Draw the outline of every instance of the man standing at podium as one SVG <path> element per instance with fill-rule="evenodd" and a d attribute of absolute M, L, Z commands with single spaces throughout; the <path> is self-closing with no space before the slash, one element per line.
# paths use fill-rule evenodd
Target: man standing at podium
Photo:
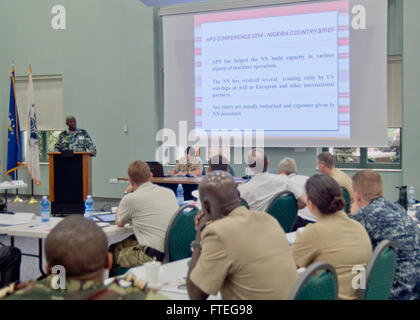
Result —
<path fill-rule="evenodd" d="M 81 129 L 77 128 L 76 123 L 76 119 L 72 116 L 68 116 L 66 119 L 66 125 L 68 126 L 68 130 L 61 132 L 56 143 L 54 148 L 56 152 L 61 152 L 65 150 L 72 150 L 75 152 L 91 152 L 92 156 L 96 156 L 96 147 L 88 133 L 85 129 Z"/>

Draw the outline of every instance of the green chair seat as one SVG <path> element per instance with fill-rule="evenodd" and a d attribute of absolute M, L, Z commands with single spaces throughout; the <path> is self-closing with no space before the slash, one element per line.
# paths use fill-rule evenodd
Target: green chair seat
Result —
<path fill-rule="evenodd" d="M 338 285 L 337 276 L 335 270 L 331 265 L 322 262 L 318 262 L 309 266 L 299 277 L 291 291 L 289 296 L 289 300 L 336 300 L 338 295 Z"/>
<path fill-rule="evenodd" d="M 243 206 L 245 206 L 249 211 L 250 208 L 246 200 L 242 198 L 240 198 L 240 200 Z"/>
<path fill-rule="evenodd" d="M 266 212 L 273 216 L 279 223 L 282 227 L 285 232 L 287 233 L 291 231 L 297 217 L 298 210 L 297 203 L 295 196 L 289 191 L 285 191 L 279 193 L 274 196 L 267 207 Z"/>
<path fill-rule="evenodd" d="M 174 214 L 169 223 L 165 238 L 164 247 L 164 256 L 163 263 L 166 263 L 187 258 L 191 256 L 191 249 L 190 244 L 195 239 L 196 233 L 194 219 L 199 210 L 195 205 L 187 204 L 178 209 Z"/>
<path fill-rule="evenodd" d="M 124 268 L 118 265 L 116 267 L 116 274 L 117 276 L 125 274 L 130 268 Z"/>
<path fill-rule="evenodd" d="M 349 192 L 345 187 L 341 187 L 343 197 L 345 201 L 345 208 L 344 208 L 346 213 L 349 214 L 350 214 L 351 208 L 351 201 Z"/>
<path fill-rule="evenodd" d="M 364 300 L 388 300 L 389 298 L 396 266 L 396 249 L 394 244 L 390 240 L 385 240 L 378 244 L 371 256 L 366 267 L 366 286 L 358 291 L 358 298 Z"/>

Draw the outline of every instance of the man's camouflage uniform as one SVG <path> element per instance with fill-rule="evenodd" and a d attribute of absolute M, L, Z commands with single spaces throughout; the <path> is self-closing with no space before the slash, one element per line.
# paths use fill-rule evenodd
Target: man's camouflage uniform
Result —
<path fill-rule="evenodd" d="M 115 280 L 110 284 L 106 286 L 95 281 L 89 280 L 82 281 L 78 280 L 66 280 L 66 289 L 54 289 L 52 286 L 52 280 L 56 275 L 49 275 L 46 279 L 39 281 L 32 281 L 28 283 L 15 283 L 0 290 L 0 299 L 9 300 L 165 300 L 166 298 L 153 290 L 146 288 L 146 283 L 140 280 L 136 279 L 131 275 L 126 276 L 124 280 Z"/>
<path fill-rule="evenodd" d="M 367 231 L 371 239 L 373 249 L 382 241 L 387 240 L 392 241 L 396 247 L 397 251 L 397 262 L 390 299 L 405 300 L 420 299 L 420 230 L 415 221 L 411 219 L 403 208 L 380 197 L 371 201 L 370 205 L 361 209 L 352 217 L 363 225 Z"/>
<path fill-rule="evenodd" d="M 59 134 L 57 143 L 55 144 L 54 151 L 59 152 L 66 150 L 72 150 L 75 152 L 87 152 L 91 151 L 96 152 L 96 147 L 91 138 L 86 130 L 82 129 L 78 129 L 74 131 L 65 130 Z"/>
<path fill-rule="evenodd" d="M 151 257 L 147 256 L 145 252 L 147 248 L 146 246 L 141 246 L 137 241 L 134 235 L 129 237 L 122 241 L 112 245 L 109 250 L 112 254 L 114 263 L 114 265 L 118 265 L 122 268 L 130 268 L 143 265 L 145 263 L 153 260 Z"/>
<path fill-rule="evenodd" d="M 190 160 L 189 161 L 184 157 L 182 157 L 175 166 L 173 171 L 175 175 L 179 172 L 192 172 L 198 170 L 202 170 L 202 166 L 201 159 L 198 157 L 194 157 Z"/>

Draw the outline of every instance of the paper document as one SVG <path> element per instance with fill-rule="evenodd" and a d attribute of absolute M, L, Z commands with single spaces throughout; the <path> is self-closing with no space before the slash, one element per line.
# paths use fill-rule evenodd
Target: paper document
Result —
<path fill-rule="evenodd" d="M 10 188 L 18 187 L 22 187 L 22 186 L 26 187 L 28 185 L 22 180 L 16 180 L 14 181 L 5 181 L 0 183 L 0 188 L 7 188 L 12 187 Z"/>
<path fill-rule="evenodd" d="M 4 225 L 8 225 L 10 226 L 28 223 L 34 218 L 35 214 L 33 213 L 22 213 L 8 214 L 4 214 L 0 213 L 0 224 Z"/>

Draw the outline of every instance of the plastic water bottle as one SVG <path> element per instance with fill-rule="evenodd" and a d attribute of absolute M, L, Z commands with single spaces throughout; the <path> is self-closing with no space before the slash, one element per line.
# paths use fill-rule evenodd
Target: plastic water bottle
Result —
<path fill-rule="evenodd" d="M 43 196 L 42 200 L 41 201 L 41 222 L 49 222 L 50 220 L 50 202 L 47 197 L 48 196 Z"/>
<path fill-rule="evenodd" d="M 176 192 L 176 196 L 179 206 L 182 206 L 184 202 L 184 192 L 183 188 L 181 184 L 178 184 L 178 186 Z"/>
<path fill-rule="evenodd" d="M 85 203 L 85 210 L 84 217 L 90 220 L 93 220 L 93 216 L 94 208 L 93 209 L 94 202 L 91 196 L 92 195 L 88 195 L 86 200 Z"/>
<path fill-rule="evenodd" d="M 416 194 L 415 190 L 413 186 L 412 185 L 409 189 L 408 194 L 408 205 L 409 209 L 414 209 L 414 205 L 416 204 Z"/>

